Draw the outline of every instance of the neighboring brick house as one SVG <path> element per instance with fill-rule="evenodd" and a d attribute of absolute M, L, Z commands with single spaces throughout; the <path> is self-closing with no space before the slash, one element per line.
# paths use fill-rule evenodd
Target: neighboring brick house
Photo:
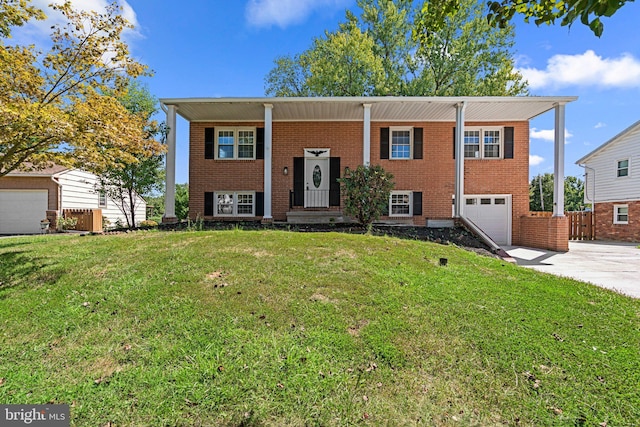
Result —
<path fill-rule="evenodd" d="M 389 201 L 389 210 L 381 220 L 432 227 L 453 224 L 452 218 L 464 217 L 471 220 L 499 244 L 525 244 L 532 224 L 520 218 L 529 216 L 529 119 L 551 110 L 556 109 L 556 125 L 564 129 L 564 105 L 576 97 L 346 97 L 342 98 L 239 98 L 161 99 L 169 124 L 167 175 L 167 220 L 175 216 L 170 210 L 175 174 L 175 114 L 190 122 L 189 165 L 190 216 L 207 219 L 305 222 L 319 219 L 342 220 L 342 203 L 337 179 L 345 170 L 363 164 L 379 164 L 394 175 L 395 186 Z M 552 228 L 549 246 L 561 250 L 568 248 L 567 234 L 558 223 L 567 224 L 561 211 L 555 218 L 544 220 L 545 236 Z M 564 146 L 563 133 L 556 145 Z M 457 149 L 464 156 L 456 156 Z"/>
<path fill-rule="evenodd" d="M 576 162 L 585 168 L 585 203 L 591 203 L 595 217 L 596 239 L 601 240 L 614 240 L 636 242 L 640 242 L 640 121 L 638 121 Z"/>
<path fill-rule="evenodd" d="M 77 169 L 55 165 L 42 170 L 24 171 L 15 170 L 0 179 L 0 234 L 33 234 L 41 232 L 40 221 L 46 218 L 50 220 L 51 228 L 55 228 L 56 219 L 61 215 L 64 209 L 102 209 L 102 214 L 112 225 L 119 221 L 126 225 L 126 218 L 118 208 L 115 202 L 96 190 L 97 177 L 93 174 Z M 145 220 L 146 202 L 139 196 L 136 206 L 136 216 L 141 220 Z"/>

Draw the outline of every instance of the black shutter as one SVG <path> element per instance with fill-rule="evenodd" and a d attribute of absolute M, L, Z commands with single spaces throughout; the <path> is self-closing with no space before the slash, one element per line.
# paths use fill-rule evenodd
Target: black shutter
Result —
<path fill-rule="evenodd" d="M 380 158 L 383 159 L 389 159 L 389 128 L 381 128 L 380 131 Z"/>
<path fill-rule="evenodd" d="M 504 159 L 514 159 L 514 127 L 504 127 Z"/>
<path fill-rule="evenodd" d="M 205 128 L 205 159 L 214 159 L 215 145 L 215 132 L 214 128 Z"/>
<path fill-rule="evenodd" d="M 214 193 L 212 192 L 205 192 L 204 201 L 204 215 L 207 216 L 213 216 L 214 214 Z"/>
<path fill-rule="evenodd" d="M 330 177 L 329 200 L 329 206 L 340 206 L 340 183 L 337 181 L 340 177 L 340 157 L 330 157 L 329 165 Z"/>
<path fill-rule="evenodd" d="M 456 156 L 456 127 L 453 127 L 453 157 L 455 160 Z"/>
<path fill-rule="evenodd" d="M 416 216 L 421 216 L 422 214 L 422 192 L 414 192 L 412 193 L 413 199 L 413 215 Z"/>
<path fill-rule="evenodd" d="M 255 195 L 255 216 L 264 216 L 264 192 L 256 192 Z"/>
<path fill-rule="evenodd" d="M 264 128 L 257 128 L 256 131 L 256 159 L 264 159 Z"/>
<path fill-rule="evenodd" d="M 413 159 L 423 159 L 423 128 L 414 128 L 413 133 L 414 133 L 413 138 Z"/>
<path fill-rule="evenodd" d="M 294 179 L 293 184 L 294 195 L 293 202 L 293 206 L 304 206 L 304 184 L 305 186 L 304 177 L 304 157 L 294 157 L 293 162 L 293 175 Z"/>

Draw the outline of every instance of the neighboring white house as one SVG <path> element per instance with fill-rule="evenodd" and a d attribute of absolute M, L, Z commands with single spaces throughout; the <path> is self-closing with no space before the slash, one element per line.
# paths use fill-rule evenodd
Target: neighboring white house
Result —
<path fill-rule="evenodd" d="M 126 219 L 115 202 L 96 190 L 97 177 L 93 174 L 77 169 L 71 169 L 59 166 L 55 166 L 43 170 L 26 172 L 20 171 L 13 171 L 0 179 L 0 234 L 32 234 L 41 232 L 40 221 L 48 217 L 61 216 L 63 209 L 101 209 L 103 217 L 107 218 L 112 226 L 118 221 L 126 226 Z M 136 211 L 136 223 L 146 219 L 146 202 L 139 196 Z"/>
<path fill-rule="evenodd" d="M 638 121 L 590 153 L 580 159 L 575 163 L 585 168 L 585 203 L 592 203 L 595 216 L 596 232 L 596 239 L 631 241 L 640 241 L 640 121 Z"/>

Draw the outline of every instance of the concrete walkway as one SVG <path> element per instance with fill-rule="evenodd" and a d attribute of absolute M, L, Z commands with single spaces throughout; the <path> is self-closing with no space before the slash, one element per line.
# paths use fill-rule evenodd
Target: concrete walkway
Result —
<path fill-rule="evenodd" d="M 508 246 L 503 248 L 519 265 L 555 275 L 564 276 L 591 283 L 605 288 L 612 289 L 635 298 L 640 298 L 640 250 L 638 244 L 617 242 L 591 241 L 569 241 L 569 252 L 564 253 L 520 247 Z"/>

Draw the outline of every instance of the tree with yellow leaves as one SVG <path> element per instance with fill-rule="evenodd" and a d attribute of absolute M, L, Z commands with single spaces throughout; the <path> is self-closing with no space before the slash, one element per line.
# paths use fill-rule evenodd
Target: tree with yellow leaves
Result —
<path fill-rule="evenodd" d="M 55 163 L 76 167 L 99 174 L 125 163 L 136 163 L 140 157 L 156 155 L 165 149 L 159 141 L 149 141 L 146 129 L 147 116 L 128 111 L 117 99 L 126 92 L 129 79 L 148 74 L 147 67 L 131 58 L 128 46 L 121 38 L 123 30 L 133 27 L 121 16 L 121 10 L 116 3 L 109 4 L 104 13 L 73 10 L 70 2 L 49 6 L 64 15 L 65 23 L 52 26 L 51 47 L 44 53 L 34 46 L 10 45 L 11 27 L 22 25 L 30 19 L 44 19 L 44 13 L 23 0 L 3 0 L 0 4 L 0 178 L 15 169 L 36 168 Z"/>

